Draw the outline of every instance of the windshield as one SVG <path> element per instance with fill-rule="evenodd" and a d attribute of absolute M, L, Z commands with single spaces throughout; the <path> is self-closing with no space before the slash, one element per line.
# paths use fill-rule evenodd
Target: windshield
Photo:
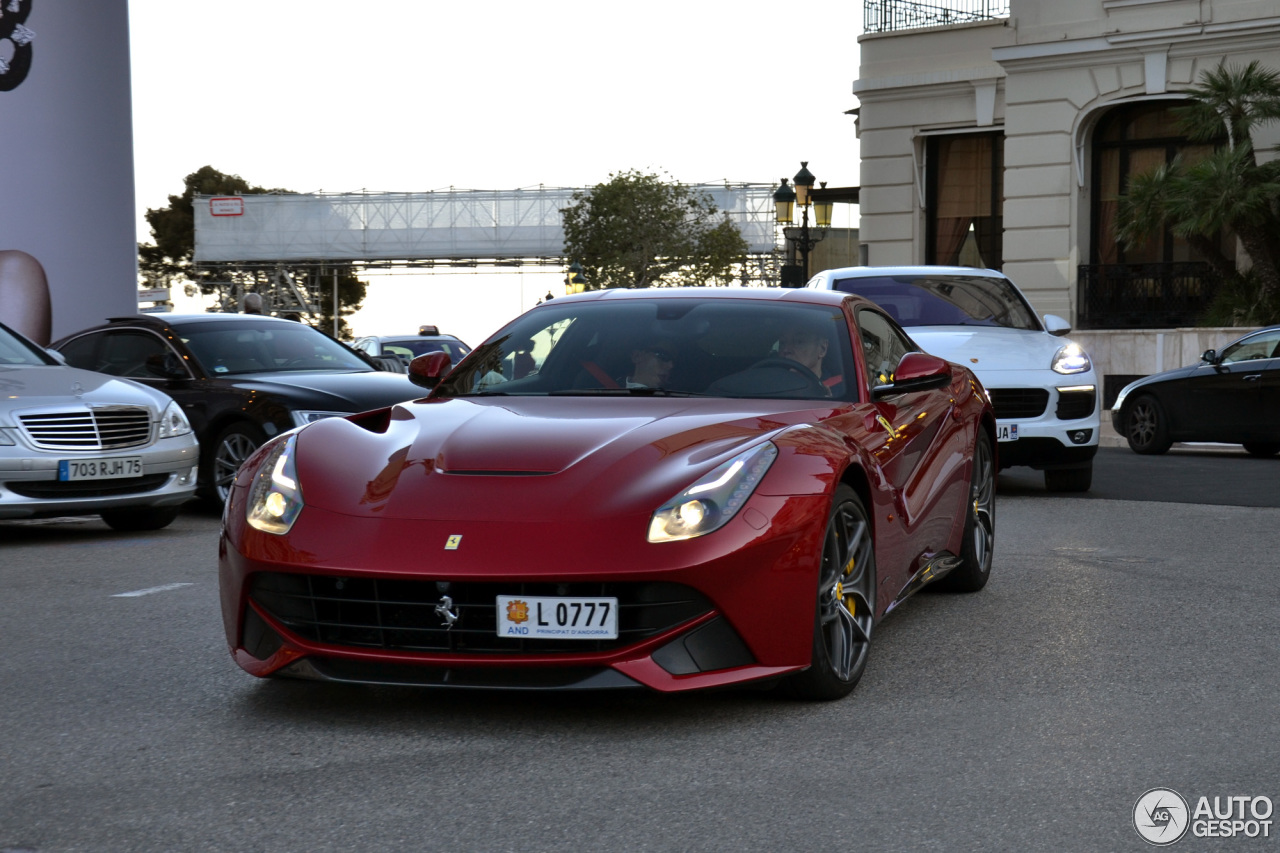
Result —
<path fill-rule="evenodd" d="M 943 276 L 882 276 L 839 279 L 834 282 L 833 289 L 864 296 L 880 306 L 904 327 L 937 326 L 994 326 L 1037 331 L 1041 328 L 1033 311 L 1010 281 L 1005 279 L 974 276 L 947 275 Z"/>
<path fill-rule="evenodd" d="M 407 338 L 405 339 L 383 340 L 381 344 L 382 353 L 386 355 L 396 355 L 407 361 L 415 357 L 436 352 L 444 352 L 450 356 L 452 362 L 456 364 L 470 352 L 470 348 L 458 340 L 437 338 Z"/>
<path fill-rule="evenodd" d="M 207 373 L 214 375 L 229 375 L 266 372 L 331 371 L 372 372 L 372 368 L 352 351 L 309 326 L 293 322 L 265 323 L 247 322 L 243 323 L 212 322 L 183 324 L 178 330 L 184 342 Z"/>
<path fill-rule="evenodd" d="M 34 346 L 3 325 L 0 325 L 0 366 L 31 366 L 57 364 L 54 360 L 45 356 L 36 350 Z"/>
<path fill-rule="evenodd" d="M 655 296 L 651 299 L 580 301 L 543 307 L 526 313 L 479 347 L 439 385 L 434 396 L 537 395 L 616 396 L 690 396 L 756 398 L 813 398 L 856 399 L 856 383 L 844 380 L 854 376 L 849 328 L 839 307 L 786 304 L 771 300 Z"/>

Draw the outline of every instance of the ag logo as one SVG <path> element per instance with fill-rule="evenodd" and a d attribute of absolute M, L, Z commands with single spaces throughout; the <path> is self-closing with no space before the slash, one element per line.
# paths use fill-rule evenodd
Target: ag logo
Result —
<path fill-rule="evenodd" d="M 1181 839 L 1186 832 L 1189 825 L 1189 813 L 1186 801 L 1174 790 L 1162 788 L 1154 788 L 1143 794 L 1134 806 L 1133 819 L 1135 829 L 1144 840 L 1156 846 L 1164 846 L 1172 844 Z"/>

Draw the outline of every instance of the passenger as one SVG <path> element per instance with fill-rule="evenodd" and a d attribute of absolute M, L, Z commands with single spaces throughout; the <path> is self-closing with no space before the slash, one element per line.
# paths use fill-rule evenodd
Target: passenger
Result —
<path fill-rule="evenodd" d="M 666 387 L 676 360 L 676 348 L 670 340 L 659 340 L 651 345 L 634 348 L 631 354 L 632 371 L 618 383 L 621 388 L 659 388 Z"/>

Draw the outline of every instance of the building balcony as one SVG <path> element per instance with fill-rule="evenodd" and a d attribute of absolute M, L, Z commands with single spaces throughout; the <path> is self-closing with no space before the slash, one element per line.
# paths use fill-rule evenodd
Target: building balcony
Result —
<path fill-rule="evenodd" d="M 1079 265 L 1078 270 L 1078 328 L 1100 330 L 1117 329 L 1179 328 L 1197 325 L 1215 295 L 1218 278 L 1207 263 L 1181 263 Z"/>
<path fill-rule="evenodd" d="M 879 33 L 976 22 L 1010 17 L 1010 0 L 942 0 L 930 3 L 907 0 L 864 0 L 864 33 Z"/>

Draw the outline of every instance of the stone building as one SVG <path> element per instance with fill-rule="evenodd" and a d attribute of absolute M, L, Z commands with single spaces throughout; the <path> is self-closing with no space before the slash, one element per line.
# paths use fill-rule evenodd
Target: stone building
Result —
<path fill-rule="evenodd" d="M 1169 108 L 1186 99 L 1180 93 L 1221 62 L 1240 65 L 1256 60 L 1280 70 L 1280 4 L 1267 0 L 866 0 L 859 75 L 855 83 L 861 156 L 860 238 L 863 262 L 873 264 L 953 263 L 1000 268 L 1022 287 L 1038 311 L 1068 317 L 1105 377 L 1107 403 L 1127 378 L 1193 362 L 1201 351 L 1229 340 L 1237 330 L 1198 328 L 1196 322 L 1211 294 L 1211 273 L 1188 245 L 1169 234 L 1155 235 L 1141 250 L 1119 246 L 1110 231 L 1117 196 L 1129 175 L 1193 150 L 1172 121 Z M 1276 156 L 1280 125 L 1271 123 L 1255 141 L 1260 160 Z"/>

